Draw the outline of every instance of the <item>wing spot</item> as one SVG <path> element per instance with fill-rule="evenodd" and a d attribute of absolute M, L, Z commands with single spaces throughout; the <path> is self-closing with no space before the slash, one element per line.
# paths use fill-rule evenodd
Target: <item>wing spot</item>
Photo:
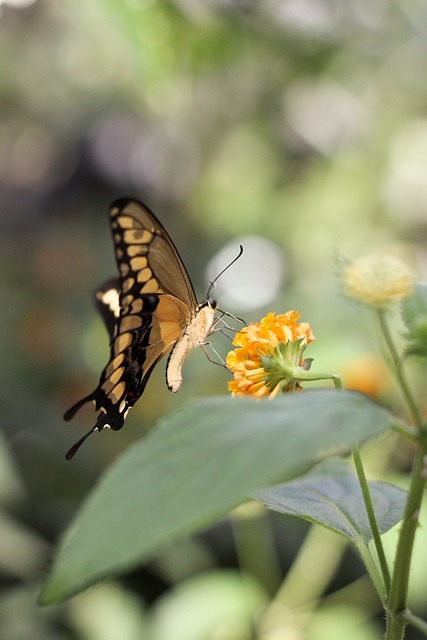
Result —
<path fill-rule="evenodd" d="M 125 215 L 124 215 L 119 218 L 118 219 L 118 223 L 122 229 L 131 229 L 136 226 L 135 225 L 135 221 L 132 217 Z"/>
<path fill-rule="evenodd" d="M 148 251 L 148 247 L 144 244 L 140 245 L 130 244 L 127 248 L 127 253 L 130 258 L 140 255 L 147 255 Z"/>
<path fill-rule="evenodd" d="M 123 261 L 120 265 L 119 269 L 122 276 L 126 276 L 128 274 L 130 269 L 128 264 L 124 262 Z"/>
<path fill-rule="evenodd" d="M 131 277 L 129 277 L 123 281 L 122 288 L 123 292 L 127 292 L 132 288 L 135 283 L 135 279 Z"/>
<path fill-rule="evenodd" d="M 131 308 L 131 312 L 134 314 L 141 313 L 143 308 L 143 303 L 142 299 L 135 299 L 132 303 Z"/>
<path fill-rule="evenodd" d="M 148 261 L 147 262 L 147 257 L 143 256 L 139 256 L 141 257 L 135 257 L 130 260 L 130 265 L 133 271 L 136 271 L 143 270 L 147 267 Z"/>
<path fill-rule="evenodd" d="M 118 336 L 115 341 L 114 346 L 114 354 L 117 355 L 121 353 L 128 347 L 129 347 L 132 342 L 132 334 L 128 332 L 127 333 L 123 333 Z"/>
<path fill-rule="evenodd" d="M 130 315 L 121 319 L 120 326 L 121 333 L 125 333 L 141 327 L 142 323 L 142 318 L 137 315 Z"/>
<path fill-rule="evenodd" d="M 113 404 L 116 404 L 123 395 L 124 392 L 126 387 L 125 382 L 121 381 L 110 391 L 109 396 Z"/>
<path fill-rule="evenodd" d="M 101 300 L 102 303 L 108 307 L 113 314 L 118 318 L 120 311 L 119 294 L 117 289 L 112 288 L 105 291 L 101 291 L 96 293 L 97 300 Z"/>
<path fill-rule="evenodd" d="M 137 276 L 137 281 L 140 283 L 144 283 L 149 281 L 152 277 L 152 271 L 148 266 L 140 271 L 139 272 Z"/>
<path fill-rule="evenodd" d="M 112 379 L 108 378 L 102 385 L 102 389 L 103 389 L 105 394 L 108 395 L 115 385 L 115 383 L 110 380 Z"/>
<path fill-rule="evenodd" d="M 122 298 L 121 303 L 123 307 L 127 307 L 131 304 L 134 299 L 135 298 L 131 295 L 127 295 Z"/>
<path fill-rule="evenodd" d="M 119 367 L 110 375 L 109 380 L 114 385 L 121 379 L 125 369 L 124 367 Z"/>
<path fill-rule="evenodd" d="M 120 365 L 124 361 L 125 357 L 125 353 L 120 353 L 120 354 L 113 358 L 107 366 L 105 372 L 105 374 L 106 378 L 110 378 L 112 374 Z"/>
<path fill-rule="evenodd" d="M 149 243 L 152 239 L 153 235 L 150 231 L 146 230 L 132 229 L 126 229 L 123 234 L 125 242 L 131 244 L 145 244 Z"/>
<path fill-rule="evenodd" d="M 154 278 L 150 278 L 144 285 L 140 290 L 142 294 L 150 293 L 154 293 L 159 291 L 159 285 L 156 279 Z"/>

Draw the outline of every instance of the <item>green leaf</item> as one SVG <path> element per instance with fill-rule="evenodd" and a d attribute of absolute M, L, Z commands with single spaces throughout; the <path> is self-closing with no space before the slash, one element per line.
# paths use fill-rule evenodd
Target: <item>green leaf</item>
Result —
<path fill-rule="evenodd" d="M 251 491 L 266 485 L 295 477 L 315 463 L 317 455 L 341 447 L 348 447 L 384 432 L 391 424 L 390 414 L 359 393 L 320 390 L 284 396 L 273 401 L 255 401 L 251 399 L 213 398 L 191 403 L 161 422 L 158 428 L 124 454 L 108 471 L 86 501 L 67 532 L 41 594 L 41 603 L 47 603 L 63 600 L 105 577 L 117 574 L 150 557 L 163 546 L 178 537 L 197 530 L 220 517 L 245 500 Z"/>
<path fill-rule="evenodd" d="M 350 542 L 358 543 L 361 538 L 367 545 L 372 538 L 368 519 L 358 479 L 347 464 L 334 457 L 321 463 L 296 480 L 252 492 L 252 497 L 272 509 L 284 514 L 297 516 L 321 525 L 347 538 Z M 369 488 L 380 533 L 384 533 L 402 519 L 407 495 L 406 491 L 387 483 L 379 482 L 369 482 Z"/>
<path fill-rule="evenodd" d="M 416 355 L 427 358 L 427 285 L 422 283 L 416 283 L 412 296 L 402 301 L 402 317 L 405 323 L 407 330 L 406 336 L 407 346 L 406 351 L 407 355 Z"/>

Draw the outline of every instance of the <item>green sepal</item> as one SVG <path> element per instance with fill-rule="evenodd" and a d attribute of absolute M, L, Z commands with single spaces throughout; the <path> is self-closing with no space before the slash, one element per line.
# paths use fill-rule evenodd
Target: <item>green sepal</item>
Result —
<path fill-rule="evenodd" d="M 270 355 L 266 356 L 261 356 L 261 361 L 266 374 L 264 378 L 266 385 L 270 388 L 275 388 L 278 384 L 282 391 L 288 391 L 293 389 L 298 386 L 298 382 L 311 365 L 312 359 L 307 359 L 307 366 L 303 360 L 303 355 L 307 346 L 304 337 L 294 341 L 290 341 L 286 343 L 281 342 L 275 347 Z"/>

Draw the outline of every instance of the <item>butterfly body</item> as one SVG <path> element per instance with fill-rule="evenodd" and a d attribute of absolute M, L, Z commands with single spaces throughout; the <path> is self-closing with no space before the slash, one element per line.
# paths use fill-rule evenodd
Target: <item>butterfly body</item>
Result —
<path fill-rule="evenodd" d="M 166 373 L 168 388 L 173 392 L 177 392 L 181 386 L 182 380 L 181 369 L 185 359 L 191 349 L 204 344 L 206 338 L 210 333 L 214 320 L 215 315 L 216 301 L 209 298 L 206 302 L 200 304 L 198 310 L 188 323 L 184 334 L 175 344 L 169 357 Z"/>
<path fill-rule="evenodd" d="M 68 421 L 86 402 L 93 401 L 99 414 L 95 426 L 68 451 L 66 458 L 71 458 L 86 438 L 94 431 L 109 427 L 114 430 L 120 429 L 123 425 L 129 410 L 141 396 L 151 373 L 161 357 L 171 350 L 166 370 L 167 385 L 173 392 L 177 392 L 182 382 L 182 366 L 186 356 L 191 349 L 204 343 L 212 328 L 215 316 L 216 302 L 213 298 L 198 303 L 189 277 L 174 245 L 164 228 L 154 215 L 144 204 L 132 199 L 120 199 L 110 207 L 110 217 L 116 256 L 120 277 L 108 282 L 96 292 L 95 299 L 110 337 L 110 359 L 103 371 L 97 388 L 67 411 L 64 417 Z"/>

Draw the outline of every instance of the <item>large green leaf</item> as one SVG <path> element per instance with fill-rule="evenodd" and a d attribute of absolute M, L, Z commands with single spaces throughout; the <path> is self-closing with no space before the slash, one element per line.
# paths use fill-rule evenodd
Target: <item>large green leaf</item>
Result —
<path fill-rule="evenodd" d="M 289 482 L 273 486 L 253 492 L 252 497 L 272 509 L 285 514 L 297 516 L 322 525 L 340 534 L 353 543 L 358 543 L 361 539 L 367 544 L 372 538 L 371 531 L 358 479 L 347 464 L 335 458 L 324 461 L 302 476 Z M 369 489 L 379 530 L 382 535 L 402 519 L 407 495 L 406 491 L 387 483 L 379 482 L 369 482 Z"/>
<path fill-rule="evenodd" d="M 322 390 L 284 396 L 274 400 L 257 402 L 251 399 L 213 398 L 189 404 L 163 421 L 149 436 L 135 445 L 112 466 L 88 498 L 65 535 L 41 595 L 41 602 L 46 603 L 62 600 L 103 578 L 129 568 L 149 557 L 163 545 L 182 535 L 208 524 L 245 500 L 251 491 L 271 483 L 291 479 L 309 468 L 320 454 L 379 435 L 391 425 L 391 418 L 387 412 L 357 393 Z"/>

